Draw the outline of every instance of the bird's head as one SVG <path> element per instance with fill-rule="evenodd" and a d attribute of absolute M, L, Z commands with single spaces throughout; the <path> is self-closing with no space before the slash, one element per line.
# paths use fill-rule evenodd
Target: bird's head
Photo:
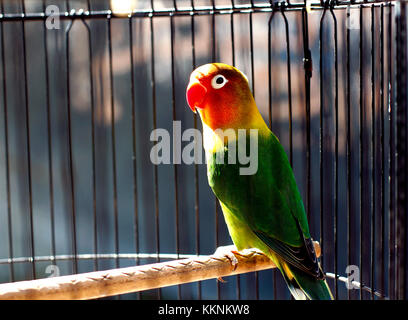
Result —
<path fill-rule="evenodd" d="M 193 112 L 199 111 L 202 121 L 212 129 L 245 128 L 249 127 L 252 120 L 255 108 L 257 114 L 257 109 L 245 75 L 240 71 L 234 67 L 221 63 L 212 63 L 201 66 L 192 72 L 186 93 L 187 101 Z"/>

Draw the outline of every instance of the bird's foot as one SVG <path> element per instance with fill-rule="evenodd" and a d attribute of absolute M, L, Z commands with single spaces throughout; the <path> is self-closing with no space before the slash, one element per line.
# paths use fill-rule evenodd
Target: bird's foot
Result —
<path fill-rule="evenodd" d="M 238 260 L 235 255 L 237 252 L 238 251 L 235 245 L 232 245 L 228 246 L 224 246 L 218 247 L 214 253 L 214 256 L 219 256 L 226 257 L 230 262 L 232 269 L 232 271 L 235 271 L 237 267 L 238 263 Z M 223 282 L 222 278 L 217 279 L 222 282 Z"/>

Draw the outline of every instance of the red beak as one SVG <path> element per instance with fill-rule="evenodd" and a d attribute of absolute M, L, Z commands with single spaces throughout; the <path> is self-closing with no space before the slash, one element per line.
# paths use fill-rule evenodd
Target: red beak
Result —
<path fill-rule="evenodd" d="M 186 98 L 189 105 L 191 109 L 194 113 L 196 112 L 196 108 L 200 108 L 201 105 L 204 100 L 207 90 L 203 85 L 198 82 L 192 82 L 188 87 L 186 93 Z"/>

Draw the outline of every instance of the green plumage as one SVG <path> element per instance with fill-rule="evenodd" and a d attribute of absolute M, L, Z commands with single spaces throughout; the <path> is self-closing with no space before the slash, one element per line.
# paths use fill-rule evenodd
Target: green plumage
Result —
<path fill-rule="evenodd" d="M 301 298 L 303 293 L 310 299 L 331 299 L 332 297 L 316 259 L 303 203 L 297 187 L 293 172 L 284 150 L 278 139 L 269 131 L 267 135 L 259 133 L 258 142 L 258 169 L 255 175 L 240 175 L 240 164 L 217 164 L 216 159 L 216 153 L 207 154 L 208 181 L 210 185 L 221 204 L 231 237 L 238 250 L 254 247 L 259 249 L 270 257 L 281 271 L 292 293 L 296 297 Z M 224 158 L 228 160 L 228 150 L 225 146 L 216 152 L 225 152 Z M 249 140 L 245 145 L 249 146 Z"/>

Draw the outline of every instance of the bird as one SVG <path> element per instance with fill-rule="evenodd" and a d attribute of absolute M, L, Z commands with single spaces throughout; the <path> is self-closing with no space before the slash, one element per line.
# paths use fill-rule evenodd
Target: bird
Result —
<path fill-rule="evenodd" d="M 209 63 L 196 68 L 191 74 L 186 92 L 186 100 L 192 111 L 199 114 L 202 123 L 204 148 L 206 158 L 208 183 L 219 202 L 231 238 L 237 251 L 253 248 L 260 250 L 273 262 L 280 271 L 293 297 L 297 300 L 332 300 L 333 296 L 327 283 L 320 263 L 316 255 L 302 199 L 287 155 L 279 140 L 266 124 L 256 104 L 249 86 L 248 78 L 238 69 L 225 63 Z M 235 159 L 251 151 L 251 143 L 256 149 L 257 162 L 249 172 L 241 171 L 247 167 Z"/>

